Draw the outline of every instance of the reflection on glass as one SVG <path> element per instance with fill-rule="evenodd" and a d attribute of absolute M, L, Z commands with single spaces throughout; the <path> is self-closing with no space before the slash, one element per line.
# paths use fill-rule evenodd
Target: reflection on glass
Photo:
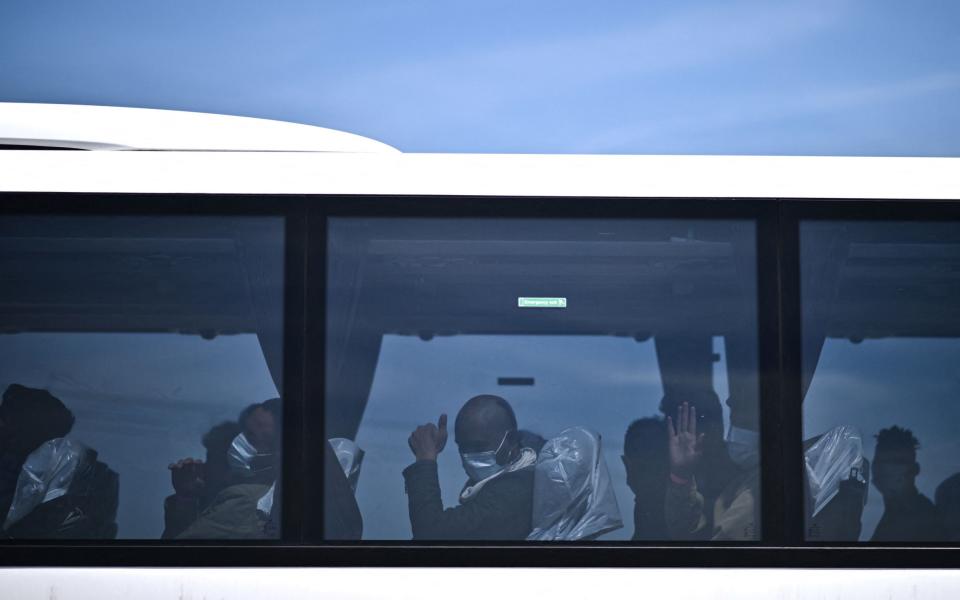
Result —
<path fill-rule="evenodd" d="M 637 541 L 759 539 L 759 479 L 755 227 L 750 221 L 401 219 L 334 218 L 329 224 L 326 438 L 352 440 L 364 452 L 361 472 L 350 487 L 344 469 L 332 469 L 326 482 L 326 539 L 425 540 Z"/>
<path fill-rule="evenodd" d="M 957 400 L 960 389 L 956 366 L 960 360 L 960 284 L 960 231 L 955 223 L 803 222 L 801 238 L 805 458 L 807 477 L 807 539 L 827 541 L 934 542 L 960 539 L 956 516 L 960 507 L 956 474 L 960 469 L 960 435 L 955 425 L 960 415 Z"/>
<path fill-rule="evenodd" d="M 0 420 L 0 509 L 3 537 L 18 539 L 227 539 L 276 537 L 279 525 L 280 371 L 282 360 L 283 227 L 280 218 L 117 217 L 1 217 L 0 222 Z"/>

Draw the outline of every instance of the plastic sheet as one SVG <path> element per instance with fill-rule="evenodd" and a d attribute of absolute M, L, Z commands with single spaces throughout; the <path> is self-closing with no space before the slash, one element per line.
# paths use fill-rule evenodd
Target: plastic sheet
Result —
<path fill-rule="evenodd" d="M 354 441 L 344 438 L 332 438 L 329 441 L 346 476 L 351 488 L 355 493 L 362 463 L 364 452 Z"/>
<path fill-rule="evenodd" d="M 839 492 L 841 481 L 853 478 L 862 483 L 867 484 L 864 461 L 861 431 L 854 427 L 845 425 L 836 427 L 826 433 L 805 452 L 806 472 L 813 501 L 813 516 L 817 515 Z"/>
<path fill-rule="evenodd" d="M 257 510 L 268 516 L 271 514 L 273 507 L 276 483 L 272 483 L 266 494 L 265 494 L 257 501 Z"/>
<path fill-rule="evenodd" d="M 77 472 L 83 464 L 87 451 L 87 447 L 76 441 L 63 438 L 57 438 L 44 443 L 28 456 L 20 471 L 11 505 L 5 520 L 4 529 L 8 528 L 30 514 L 37 506 L 65 495 L 68 491 Z"/>
<path fill-rule="evenodd" d="M 621 528 L 623 524 L 607 466 L 602 453 L 600 436 L 582 427 L 575 427 L 563 431 L 560 435 L 548 441 L 541 450 L 535 469 L 533 505 L 533 530 L 526 539 L 540 541 L 572 541 L 595 538 L 605 533 Z"/>

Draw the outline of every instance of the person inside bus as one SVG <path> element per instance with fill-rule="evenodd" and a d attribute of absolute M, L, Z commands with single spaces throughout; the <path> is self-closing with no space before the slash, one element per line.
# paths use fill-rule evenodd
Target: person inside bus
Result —
<path fill-rule="evenodd" d="M 405 482 L 413 539 L 482 540 L 524 540 L 532 529 L 532 512 L 534 469 L 538 453 L 520 432 L 513 409 L 505 399 L 492 395 L 479 395 L 468 400 L 458 413 L 455 423 L 455 439 L 467 478 L 456 507 L 444 509 L 439 484 L 437 458 L 447 443 L 447 416 L 442 414 L 436 424 L 430 423 L 417 427 L 409 437 L 408 443 L 416 461 L 403 471 Z"/>
<path fill-rule="evenodd" d="M 635 493 L 635 540 L 668 540 L 664 514 L 664 505 L 669 469 L 666 420 L 651 418 L 635 421 L 636 430 L 626 433 L 624 463 L 627 470 L 627 483 Z M 706 506 L 711 506 L 737 471 L 724 446 L 722 410 L 718 396 L 711 391 L 702 393 L 687 393 L 682 402 L 678 395 L 666 395 L 661 400 L 659 408 L 664 415 L 675 414 L 684 400 L 696 410 L 697 428 L 703 435 L 703 455 L 696 468 L 695 476 L 698 488 Z M 706 529 L 712 529 L 713 517 L 712 511 L 707 511 Z"/>
<path fill-rule="evenodd" d="M 0 406 L 0 520 L 8 537 L 35 539 L 99 539 L 115 537 L 117 532 L 116 517 L 119 495 L 118 475 L 99 460 L 96 451 L 79 442 L 66 438 L 75 424 L 75 417 L 62 401 L 46 390 L 14 384 L 5 389 Z M 53 489 L 62 482 L 70 482 L 60 489 Z"/>
<path fill-rule="evenodd" d="M 935 490 L 935 504 L 944 529 L 944 541 L 956 542 L 960 541 L 960 473 L 955 473 L 942 482 Z"/>
<path fill-rule="evenodd" d="M 895 425 L 879 432 L 876 436 L 877 441 L 872 470 L 872 482 L 882 495 L 884 503 L 884 512 L 870 541 L 883 542 L 908 541 L 939 541 L 943 534 L 941 524 L 934 504 L 919 492 L 914 482 L 921 469 L 915 457 L 920 443 L 910 430 Z"/>
<path fill-rule="evenodd" d="M 48 440 L 65 437 L 72 429 L 75 421 L 73 414 L 61 401 L 45 390 L 33 389 L 14 383 L 5 390 L 0 407 L 0 515 L 6 515 L 13 500 L 17 482 L 23 465 L 28 456 Z"/>
<path fill-rule="evenodd" d="M 842 541 L 855 542 L 859 540 L 862 528 L 862 516 L 867 498 L 870 463 L 863 454 L 859 429 L 852 426 L 842 425 L 803 441 L 805 470 L 804 487 L 806 539 L 813 541 Z M 835 483 L 829 482 L 834 476 L 840 479 Z"/>
<path fill-rule="evenodd" d="M 705 506 L 711 506 L 739 471 L 730 457 L 725 439 L 722 406 L 718 395 L 712 391 L 688 391 L 681 396 L 667 395 L 662 398 L 659 407 L 664 417 L 675 416 L 682 403 L 687 402 L 688 406 L 696 409 L 697 429 L 698 433 L 703 434 L 702 453 L 694 474 L 698 490 L 704 499 Z M 712 529 L 714 516 L 712 511 L 707 511 L 707 528 Z M 666 461 L 668 469 L 669 459 L 667 455 Z M 665 446 L 661 451 L 666 454 Z"/>
<path fill-rule="evenodd" d="M 627 485 L 635 495 L 633 540 L 666 540 L 667 536 L 664 511 L 666 488 L 669 466 L 669 459 L 667 451 L 667 431 L 665 419 L 655 416 L 635 420 L 627 429 L 624 440 L 624 453 L 621 457 L 625 468 Z"/>
<path fill-rule="evenodd" d="M 725 451 L 736 467 L 736 472 L 713 503 L 708 503 L 698 488 L 697 477 L 698 468 L 704 458 L 705 434 L 698 431 L 697 409 L 684 402 L 678 408 L 676 419 L 667 417 L 668 449 L 670 462 L 665 507 L 667 530 L 671 538 L 679 540 L 701 539 L 746 541 L 758 539 L 759 483 L 759 429 L 756 405 L 731 397 L 728 401 L 731 424 L 724 449 L 711 451 Z"/>
<path fill-rule="evenodd" d="M 238 420 L 241 430 L 229 443 L 225 453 L 227 472 L 223 487 L 214 495 L 191 523 L 179 532 L 170 531 L 172 537 L 183 539 L 245 539 L 266 537 L 276 489 L 275 484 L 280 468 L 279 438 L 280 406 L 279 398 L 245 408 Z"/>
<path fill-rule="evenodd" d="M 164 500 L 164 515 L 165 527 L 161 537 L 165 539 L 175 538 L 194 522 L 213 499 L 228 484 L 229 472 L 227 458 L 227 453 L 234 439 L 242 430 L 240 425 L 234 421 L 225 421 L 211 428 L 202 438 L 202 443 L 207 452 L 205 460 L 190 458 L 181 459 L 169 466 L 174 493 Z"/>

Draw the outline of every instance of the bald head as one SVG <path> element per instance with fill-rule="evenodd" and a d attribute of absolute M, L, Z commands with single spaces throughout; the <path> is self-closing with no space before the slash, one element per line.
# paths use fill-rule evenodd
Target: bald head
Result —
<path fill-rule="evenodd" d="M 479 395 L 468 400 L 458 413 L 455 424 L 455 439 L 462 452 L 479 452 L 496 449 L 504 439 L 505 434 L 517 431 L 517 422 L 513 410 L 507 401 L 501 397 L 493 395 Z"/>

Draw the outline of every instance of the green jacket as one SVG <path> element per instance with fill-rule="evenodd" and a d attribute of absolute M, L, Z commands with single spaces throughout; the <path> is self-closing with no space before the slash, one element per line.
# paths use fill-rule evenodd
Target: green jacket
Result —
<path fill-rule="evenodd" d="M 214 539 L 263 539 L 267 516 L 257 510 L 257 502 L 269 491 L 270 485 L 246 483 L 230 486 L 222 490 L 201 513 L 198 519 L 177 536 L 177 539 L 209 540 Z"/>
<path fill-rule="evenodd" d="M 693 479 L 687 484 L 668 483 L 665 510 L 667 529 L 670 538 L 676 540 L 750 541 L 759 539 L 759 468 L 753 468 L 739 473 L 727 486 L 712 506 L 708 506 Z M 712 528 L 710 528 L 707 510 L 713 513 Z"/>

